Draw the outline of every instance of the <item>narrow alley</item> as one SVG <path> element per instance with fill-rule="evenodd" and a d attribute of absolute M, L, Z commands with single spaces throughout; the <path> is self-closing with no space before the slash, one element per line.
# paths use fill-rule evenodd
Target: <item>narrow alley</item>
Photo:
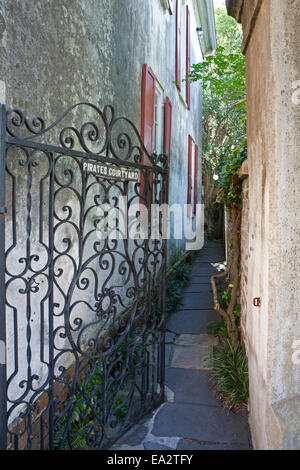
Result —
<path fill-rule="evenodd" d="M 213 381 L 211 380 L 210 367 L 211 352 L 217 341 L 212 335 L 208 334 L 208 325 L 218 319 L 218 315 L 212 308 L 213 301 L 210 280 L 210 276 L 216 273 L 221 269 L 224 258 L 223 242 L 208 241 L 197 257 L 193 265 L 193 274 L 179 307 L 167 320 L 168 332 L 166 336 L 166 402 L 148 418 L 131 429 L 112 449 L 117 450 L 251 450 L 249 430 L 246 411 L 240 412 L 230 411 L 224 408 L 219 400 L 215 397 Z"/>
<path fill-rule="evenodd" d="M 170 464 L 202 464 L 201 450 L 267 450 L 300 450 L 300 284 L 299 280 L 300 246 L 299 150 L 300 146 L 300 0 L 74 0 L 70 1 L 2 0 L 0 10 L 0 331 L 0 451 L 91 452 L 99 451 L 96 463 L 127 465 L 135 460 L 137 469 L 152 464 L 151 455 L 170 455 Z M 179 460 L 180 455 L 196 459 Z"/>

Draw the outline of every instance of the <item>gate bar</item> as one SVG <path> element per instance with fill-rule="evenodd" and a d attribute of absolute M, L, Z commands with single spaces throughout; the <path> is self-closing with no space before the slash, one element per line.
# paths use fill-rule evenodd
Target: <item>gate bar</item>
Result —
<path fill-rule="evenodd" d="M 0 450 L 6 450 L 7 446 L 7 383 L 6 360 L 6 326 L 5 303 L 5 214 L 6 210 L 5 203 L 5 161 L 6 149 L 5 145 L 6 123 L 6 108 L 4 104 L 0 104 L 0 109 Z"/>
<path fill-rule="evenodd" d="M 56 146 L 26 139 L 22 139 L 15 137 L 6 136 L 5 143 L 23 147 L 35 149 L 52 153 L 63 154 L 68 156 L 72 156 L 82 158 L 87 158 L 91 160 L 99 161 L 101 163 L 106 163 L 116 165 L 124 166 L 136 169 L 140 169 L 149 170 L 152 172 L 157 172 L 163 174 L 167 174 L 169 169 L 158 166 L 152 165 L 154 164 L 147 165 L 117 158 L 105 157 L 101 155 L 90 152 L 91 153 L 85 153 L 81 151 L 71 149 L 63 147 Z"/>

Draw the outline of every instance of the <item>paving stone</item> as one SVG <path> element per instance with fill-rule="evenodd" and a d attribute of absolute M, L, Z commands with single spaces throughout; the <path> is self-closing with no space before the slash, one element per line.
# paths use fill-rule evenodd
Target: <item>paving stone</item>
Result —
<path fill-rule="evenodd" d="M 161 408 L 166 404 L 164 402 L 159 408 L 152 411 L 146 415 L 142 418 L 141 419 L 139 423 L 141 425 L 146 425 L 148 427 L 149 422 L 153 419 L 154 416 L 159 410 Z"/>
<path fill-rule="evenodd" d="M 168 385 L 173 391 L 175 394 L 175 402 L 207 405 L 214 406 L 222 406 L 221 402 L 217 399 L 213 390 L 214 384 L 208 371 L 168 368 L 166 371 L 166 381 Z"/>
<path fill-rule="evenodd" d="M 176 450 L 190 450 L 188 451 L 195 450 L 251 450 L 251 448 L 250 444 L 237 444 L 223 443 L 218 444 L 202 442 L 192 441 L 182 439 L 179 442 Z"/>
<path fill-rule="evenodd" d="M 198 276 L 210 278 L 212 275 L 217 274 L 222 271 L 220 271 L 211 265 L 211 263 L 206 263 L 206 265 L 203 265 L 203 263 L 199 263 L 201 264 L 195 266 L 192 273 L 193 277 L 200 277 Z"/>
<path fill-rule="evenodd" d="M 218 343 L 217 339 L 213 336 L 208 334 L 202 334 L 198 335 L 190 334 L 181 334 L 176 337 L 175 342 L 176 345 L 193 346 L 197 345 L 198 346 L 211 347 L 217 345 Z"/>
<path fill-rule="evenodd" d="M 165 343 L 173 343 L 176 337 L 176 334 L 175 333 L 167 332 L 165 336 Z"/>
<path fill-rule="evenodd" d="M 165 363 L 166 367 L 170 366 L 171 362 L 172 355 L 173 349 L 173 345 L 171 344 L 166 344 L 165 347 Z"/>
<path fill-rule="evenodd" d="M 147 441 L 149 442 L 144 442 L 144 446 L 145 450 L 172 450 L 172 448 L 165 446 L 162 445 L 158 443 L 154 442 Z"/>
<path fill-rule="evenodd" d="M 225 259 L 225 255 L 222 253 L 215 254 L 213 253 L 208 253 L 204 254 L 198 258 L 197 259 L 194 264 L 196 266 L 201 264 L 210 263 L 220 263 L 224 264 L 226 262 Z"/>
<path fill-rule="evenodd" d="M 217 248 L 218 249 L 212 248 L 208 248 L 204 250 L 203 249 L 197 257 L 195 261 L 195 263 L 208 262 L 214 262 L 212 263 L 220 262 L 224 262 L 225 258 L 225 252 L 223 249 Z"/>
<path fill-rule="evenodd" d="M 193 281 L 197 282 L 198 283 L 210 284 L 212 274 L 216 274 L 218 273 L 213 273 L 210 275 L 205 274 L 207 273 L 201 273 L 201 272 L 194 275 L 193 276 Z"/>
<path fill-rule="evenodd" d="M 173 390 L 166 385 L 165 386 L 165 400 L 169 402 L 174 402 L 175 400 L 175 394 Z"/>
<path fill-rule="evenodd" d="M 174 347 L 171 362 L 171 367 L 176 368 L 190 369 L 199 370 L 208 370 L 211 368 L 212 352 L 212 348 L 205 346 L 180 346 L 176 345 Z"/>
<path fill-rule="evenodd" d="M 249 429 L 247 421 L 244 416 L 226 410 L 220 407 L 209 406 L 181 403 L 171 403 L 164 406 L 156 416 L 152 433 L 153 435 L 166 436 L 177 436 L 185 439 L 190 438 L 200 441 L 221 442 L 233 442 L 245 445 L 249 445 Z"/>
<path fill-rule="evenodd" d="M 249 428 L 247 420 L 247 416 L 223 409 L 220 401 L 216 397 L 213 389 L 214 385 L 208 370 L 211 354 L 216 341 L 214 337 L 207 334 L 207 326 L 211 323 L 220 321 L 220 316 L 211 308 L 213 301 L 210 277 L 224 268 L 223 259 L 224 251 L 222 243 L 211 241 L 205 243 L 205 247 L 196 258 L 193 269 L 194 273 L 189 285 L 184 292 L 184 297 L 180 309 L 168 317 L 167 324 L 168 331 L 166 335 L 166 373 L 165 402 L 156 410 L 146 416 L 113 447 L 117 449 L 132 450 L 136 449 L 157 450 L 247 450 L 251 449 Z"/>
<path fill-rule="evenodd" d="M 126 445 L 127 444 L 119 445 L 121 444 L 117 444 L 115 445 L 108 450 L 115 451 L 130 451 L 134 450 L 138 451 L 140 450 L 144 450 L 144 448 L 143 444 L 140 444 L 136 446 Z"/>
<path fill-rule="evenodd" d="M 196 309 L 202 310 L 211 309 L 213 306 L 213 295 L 209 292 L 207 293 L 187 293 L 184 297 L 182 301 L 181 300 L 180 310 L 198 310 Z"/>
<path fill-rule="evenodd" d="M 142 443 L 148 432 L 148 428 L 146 426 L 142 425 L 136 425 L 129 431 L 118 441 L 118 445 L 137 446 Z"/>
<path fill-rule="evenodd" d="M 212 288 L 210 283 L 203 284 L 199 284 L 191 283 L 184 291 L 184 295 L 189 294 L 196 294 L 203 295 L 203 294 L 212 296 Z"/>
<path fill-rule="evenodd" d="M 193 277 L 190 282 L 188 287 L 186 289 L 187 292 L 190 289 L 198 289 L 198 292 L 203 290 L 206 291 L 207 289 L 211 289 L 211 284 L 210 280 L 205 281 L 205 279 L 201 278 L 198 277 L 198 278 Z"/>
<path fill-rule="evenodd" d="M 194 260 L 195 263 L 200 262 L 203 258 L 208 257 L 208 256 L 212 258 L 211 262 L 218 262 L 220 257 L 221 261 L 222 261 L 226 259 L 225 251 L 223 248 L 217 247 L 208 247 L 208 248 L 201 250 L 198 254 Z"/>
<path fill-rule="evenodd" d="M 186 311 L 179 310 L 168 317 L 167 322 L 167 327 L 171 330 L 177 333 L 196 334 L 207 333 L 207 325 L 213 322 L 219 321 L 220 317 L 218 313 L 213 310 L 184 310 Z"/>
<path fill-rule="evenodd" d="M 197 256 L 201 256 L 201 254 L 212 251 L 216 253 L 225 253 L 225 249 L 223 241 L 219 242 L 221 243 L 216 242 L 208 243 L 210 244 L 205 243 L 203 249 L 202 249 L 198 252 Z"/>
<path fill-rule="evenodd" d="M 220 257 L 222 254 L 223 258 L 221 259 L 224 259 L 224 252 L 222 249 L 210 247 L 210 248 L 205 249 L 200 251 L 196 257 L 194 261 L 196 263 L 200 261 L 205 257 L 210 256 L 212 257 L 212 261 L 216 261 L 218 257 Z"/>

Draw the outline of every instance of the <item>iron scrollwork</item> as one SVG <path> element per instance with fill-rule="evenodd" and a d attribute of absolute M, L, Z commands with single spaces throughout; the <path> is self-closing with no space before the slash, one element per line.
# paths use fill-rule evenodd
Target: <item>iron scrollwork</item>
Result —
<path fill-rule="evenodd" d="M 135 125 L 127 117 L 115 117 L 115 113 L 114 108 L 110 105 L 106 105 L 103 110 L 93 104 L 86 102 L 81 102 L 72 106 L 64 112 L 60 118 L 47 127 L 43 118 L 35 117 L 29 120 L 20 109 L 14 109 L 7 112 L 7 135 L 17 138 L 19 136 L 25 140 L 30 140 L 39 138 L 55 129 L 75 111 L 79 108 L 85 108 L 88 112 L 92 112 L 96 117 L 97 121 L 87 120 L 79 126 L 68 125 L 59 129 L 58 144 L 63 148 L 71 150 L 75 149 L 79 149 L 88 154 L 110 156 L 118 160 L 128 161 L 132 160 L 137 164 L 141 164 L 143 159 L 143 155 L 146 155 L 151 164 L 157 166 L 167 169 L 168 165 L 168 159 L 167 155 L 163 153 L 158 155 L 155 153 L 149 154 L 145 146 Z M 119 125 L 128 125 L 138 144 L 134 144 L 131 135 L 127 132 L 119 132 L 114 143 L 112 138 L 115 128 Z M 127 149 L 126 154 L 120 155 L 117 151 Z M 99 148 L 94 148 L 97 143 Z"/>
<path fill-rule="evenodd" d="M 8 346 L 7 386 L 8 404 L 8 446 L 14 448 L 67 449 L 82 448 L 99 449 L 108 447 L 131 425 L 164 400 L 164 343 L 166 244 L 160 229 L 158 240 L 123 237 L 131 229 L 128 213 L 137 213 L 142 202 L 149 210 L 153 202 L 162 204 L 167 201 L 168 160 L 166 154 L 158 155 L 148 153 L 134 124 L 125 117 L 116 117 L 112 106 L 105 106 L 103 110 L 89 103 L 78 103 L 70 108 L 57 120 L 48 127 L 42 118 L 27 119 L 22 111 L 17 109 L 7 112 L 6 167 L 7 198 L 9 210 L 6 234 L 6 307 Z M 105 163 L 122 164 L 139 169 L 141 181 L 103 180 L 97 175 L 82 171 L 82 163 L 86 158 Z M 105 220 L 104 205 L 118 212 L 115 238 L 99 238 L 98 227 Z M 71 123 L 61 127 L 62 122 L 69 119 L 72 113 L 76 113 Z M 80 111 L 85 108 L 84 123 L 80 125 Z M 151 234 L 151 225 L 146 224 L 146 231 Z M 121 201 L 126 200 L 126 207 L 121 206 Z"/>

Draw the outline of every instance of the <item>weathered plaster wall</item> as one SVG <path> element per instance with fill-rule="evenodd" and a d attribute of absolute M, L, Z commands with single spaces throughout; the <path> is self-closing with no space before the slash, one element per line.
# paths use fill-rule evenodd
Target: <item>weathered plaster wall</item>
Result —
<path fill-rule="evenodd" d="M 0 50 L 1 64 L 1 79 L 6 82 L 6 101 L 9 108 L 15 106 L 25 110 L 28 115 L 42 114 L 48 123 L 59 116 L 67 107 L 78 101 L 84 100 L 104 104 L 113 100 L 111 81 L 112 47 L 112 14 L 113 2 L 106 0 L 90 0 L 85 2 L 69 0 L 62 2 L 31 0 L 19 1 L 2 0 L 1 5 L 1 12 L 5 22 L 5 30 L 2 35 Z"/>
<path fill-rule="evenodd" d="M 248 176 L 245 176 L 244 180 L 242 183 L 242 201 L 243 205 L 241 225 L 241 266 L 240 289 L 240 299 L 242 315 L 241 318 L 241 323 L 242 337 L 245 342 L 246 339 L 246 335 L 245 331 L 248 308 L 248 279 L 249 273 L 248 266 L 249 250 L 248 252 L 249 238 L 249 181 Z M 247 163 L 247 174 L 248 172 L 248 161 Z"/>
<path fill-rule="evenodd" d="M 300 146 L 300 105 L 293 103 L 294 82 L 299 80 L 300 68 L 300 54 L 299 50 L 300 38 L 300 1 L 287 1 L 284 9 L 280 0 L 273 0 L 271 7 L 271 54 L 276 86 L 275 94 L 276 104 L 275 124 L 276 142 L 276 180 L 278 184 L 275 198 L 277 206 L 277 225 L 270 228 L 276 230 L 276 251 L 273 259 L 278 259 L 271 281 L 272 290 L 271 294 L 274 313 L 273 366 L 274 370 L 271 382 L 272 408 L 279 422 L 281 433 L 282 445 L 284 449 L 300 449 L 300 365 L 293 362 L 293 342 L 300 339 L 300 324 L 299 319 L 300 291 L 299 275 L 300 255 L 299 237 L 300 233 L 300 202 L 299 198 L 300 184 L 300 162 L 299 158 Z M 282 41 L 278 41 L 278 31 L 282 31 Z M 275 295 L 279 286 L 279 295 Z"/>
<path fill-rule="evenodd" d="M 299 306 L 300 302 L 299 269 L 300 258 L 299 241 L 300 225 L 299 220 L 299 150 L 300 146 L 299 131 L 300 107 L 292 102 L 293 83 L 299 79 L 300 1 L 286 0 L 283 7 L 282 0 L 263 0 L 257 18 L 253 21 L 253 1 L 245 0 L 242 16 L 243 28 L 247 32 L 251 23 L 251 35 L 246 51 L 248 116 L 248 151 L 249 181 L 245 184 L 249 185 L 249 199 L 243 210 L 242 253 L 242 287 L 244 296 L 242 318 L 249 363 L 250 385 L 250 421 L 254 448 L 259 449 L 300 449 L 300 366 L 293 361 L 293 342 L 300 339 Z M 261 308 L 253 307 L 254 297 L 261 297 Z M 247 186 L 243 195 L 246 202 Z"/>
<path fill-rule="evenodd" d="M 170 202 L 184 204 L 187 196 L 188 150 L 188 134 L 191 134 L 201 150 L 201 84 L 193 84 L 191 88 L 192 110 L 188 110 L 174 83 L 175 77 L 175 14 L 171 15 L 163 8 L 160 0 L 67 0 L 63 2 L 31 0 L 0 0 L 0 9 L 3 20 L 0 25 L 0 55 L 1 67 L 0 78 L 6 85 L 6 104 L 8 109 L 15 107 L 23 110 L 28 117 L 41 116 L 48 125 L 56 119 L 71 105 L 80 101 L 88 101 L 102 107 L 107 104 L 112 104 L 117 115 L 128 116 L 140 130 L 141 110 L 142 65 L 146 63 L 151 67 L 173 105 L 173 117 L 170 180 Z M 41 332 L 41 302 L 46 291 L 41 286 L 38 294 L 32 296 L 31 340 L 32 354 L 32 371 L 39 376 L 41 384 L 47 370 L 35 348 L 39 344 Z M 19 215 L 18 220 L 18 243 L 21 250 L 16 249 L 9 261 L 10 265 L 23 256 L 26 237 L 26 174 L 20 170 L 17 187 Z M 26 306 L 21 295 L 10 293 L 19 312 L 19 358 L 25 357 L 27 348 L 26 329 Z M 32 185 L 32 221 L 32 253 L 38 249 L 38 228 L 36 215 L 39 210 L 39 174 L 33 173 L 36 178 Z M 191 63 L 201 60 L 193 11 L 193 3 L 189 1 L 191 13 L 192 49 Z M 75 222 L 79 201 L 72 201 L 71 193 L 61 193 L 60 215 L 64 204 L 72 207 Z M 72 277 L 72 267 L 65 265 L 64 276 L 60 278 L 61 287 L 68 287 Z M 72 241 L 72 254 L 76 254 L 78 243 L 76 236 L 69 227 L 68 233 L 61 233 L 59 238 L 70 237 Z M 26 363 L 21 361 L 18 374 L 15 378 L 17 391 L 19 382 L 26 374 Z M 12 341 L 8 344 L 10 360 L 8 368 L 10 374 L 14 369 L 12 350 L 14 346 Z M 45 319 L 43 335 L 45 343 L 45 359 L 47 362 L 48 325 Z M 175 247 L 184 248 L 184 240 L 170 241 L 170 254 Z M 7 337 L 12 338 L 13 322 L 10 314 Z M 47 162 L 34 170 L 45 172 Z M 201 186 L 201 165 L 199 160 L 198 181 Z M 40 246 L 40 264 L 45 257 Z M 44 225 L 46 234 L 48 221 L 45 216 Z M 8 207 L 7 221 L 11 215 L 11 207 Z M 44 211 L 46 215 L 48 207 L 46 200 Z M 197 194 L 200 202 L 201 194 L 200 188 Z M 68 358 L 64 361 L 69 364 L 73 359 Z M 47 304 L 43 315 L 47 316 Z"/>
<path fill-rule="evenodd" d="M 49 123 L 61 115 L 66 108 L 79 101 L 88 101 L 98 105 L 113 104 L 118 115 L 126 115 L 140 130 L 141 116 L 142 63 L 150 65 L 163 88 L 165 96 L 169 96 L 173 106 L 173 114 L 170 180 L 170 203 L 186 203 L 188 152 L 188 134 L 192 135 L 201 150 L 201 85 L 197 83 L 191 85 L 192 110 L 188 111 L 184 101 L 173 82 L 175 78 L 175 12 L 172 16 L 163 8 L 160 0 L 128 0 L 99 0 L 54 2 L 50 0 L 19 1 L 1 0 L 0 7 L 4 21 L 1 31 L 0 52 L 1 68 L 0 79 L 6 83 L 6 102 L 8 108 L 17 107 L 25 111 L 28 116 L 40 115 Z M 187 0 L 191 13 L 191 26 L 192 40 L 191 63 L 201 61 L 201 55 L 197 37 L 193 1 Z M 170 247 L 184 248 L 184 240 L 170 241 Z M 198 170 L 199 187 L 201 183 L 201 165 L 199 161 Z M 199 188 L 198 196 L 200 202 L 202 193 Z"/>
<path fill-rule="evenodd" d="M 188 144 L 188 135 L 191 135 L 199 147 L 198 183 L 199 181 L 198 201 L 201 202 L 201 122 L 199 118 L 202 113 L 202 92 L 200 83 L 191 83 L 191 111 L 187 109 L 184 93 L 180 94 L 174 84 L 175 76 L 175 47 L 176 17 L 175 12 L 171 15 L 163 8 L 160 0 L 151 1 L 147 0 L 121 2 L 116 0 L 113 10 L 113 38 L 115 62 L 112 67 L 113 87 L 118 98 L 117 102 L 120 113 L 128 114 L 139 128 L 141 119 L 141 104 L 142 64 L 146 63 L 153 71 L 164 92 L 164 96 L 168 96 L 172 103 L 172 128 L 169 199 L 171 204 L 187 204 Z M 196 29 L 193 0 L 189 0 L 184 3 L 189 6 L 191 14 L 191 64 L 196 63 L 202 60 Z M 185 240 L 169 240 L 169 258 L 174 248 L 183 250 L 185 246 Z M 182 50 L 182 61 L 186 55 Z M 183 91 L 186 83 L 182 83 Z"/>

